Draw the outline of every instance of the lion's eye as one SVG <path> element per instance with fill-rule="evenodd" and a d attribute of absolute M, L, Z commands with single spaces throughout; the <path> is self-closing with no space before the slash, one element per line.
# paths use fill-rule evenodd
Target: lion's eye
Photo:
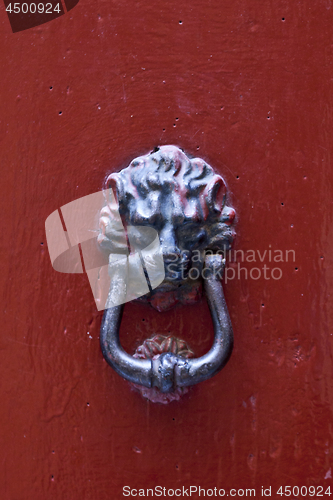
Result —
<path fill-rule="evenodd" d="M 197 225 L 189 224 L 179 228 L 177 233 L 180 245 L 184 248 L 191 250 L 200 247 L 206 243 L 207 239 L 207 234 L 205 229 Z"/>
<path fill-rule="evenodd" d="M 204 232 L 200 233 L 200 234 L 198 238 L 198 243 L 199 245 L 203 244 L 206 240 L 206 234 L 207 233 Z"/>
<path fill-rule="evenodd" d="M 153 227 L 147 226 L 127 226 L 127 234 L 131 247 L 139 250 L 143 250 L 152 243 L 158 237 L 158 233 Z"/>

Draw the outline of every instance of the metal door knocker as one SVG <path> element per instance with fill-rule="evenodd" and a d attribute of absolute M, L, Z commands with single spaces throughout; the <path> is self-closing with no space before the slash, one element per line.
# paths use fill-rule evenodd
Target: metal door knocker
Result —
<path fill-rule="evenodd" d="M 103 250 L 110 253 L 109 273 L 112 277 L 108 298 L 101 328 L 100 342 L 104 358 L 118 374 L 134 384 L 166 394 L 177 399 L 183 389 L 212 377 L 228 362 L 233 346 L 233 333 L 221 283 L 225 262 L 224 255 L 231 246 L 234 236 L 232 225 L 235 214 L 234 210 L 226 205 L 226 186 L 221 176 L 216 174 L 206 162 L 198 158 L 190 159 L 176 146 L 163 146 L 144 156 L 137 158 L 126 168 L 108 177 L 106 182 L 108 190 L 113 190 L 113 199 L 101 210 L 98 242 Z M 133 240 L 142 249 L 133 256 L 142 267 L 148 286 L 148 293 L 133 294 L 133 298 L 150 303 L 157 311 L 164 311 L 177 304 L 191 304 L 199 299 L 203 290 L 209 305 L 214 327 L 214 342 L 208 353 L 197 359 L 184 341 L 170 337 L 157 336 L 144 342 L 133 357 L 125 352 L 119 341 L 119 331 L 125 302 L 130 300 L 129 296 L 115 302 L 114 298 L 129 291 L 128 281 L 124 284 L 118 261 L 112 255 L 116 246 L 119 254 L 133 255 Z M 154 248 L 152 235 L 149 241 L 143 242 L 152 228 L 158 235 L 153 255 L 144 249 Z M 159 264 L 157 253 L 162 257 L 163 280 L 157 278 Z M 140 279 L 131 271 L 134 281 Z"/>

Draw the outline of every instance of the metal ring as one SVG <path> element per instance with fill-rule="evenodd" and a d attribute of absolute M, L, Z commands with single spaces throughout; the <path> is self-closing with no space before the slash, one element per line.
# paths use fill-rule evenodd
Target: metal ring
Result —
<path fill-rule="evenodd" d="M 124 351 L 119 340 L 119 333 L 124 305 L 106 309 L 102 321 L 100 339 L 101 347 L 104 357 L 110 366 L 120 375 L 129 381 L 149 388 L 156 387 L 162 392 L 170 392 L 179 387 L 190 386 L 211 378 L 223 368 L 229 359 L 233 348 L 233 333 L 230 319 L 222 288 L 221 280 L 225 262 L 221 255 L 210 255 L 205 257 L 205 270 L 204 289 L 212 318 L 214 330 L 214 341 L 210 350 L 203 357 L 187 359 L 172 353 L 163 353 L 156 359 L 136 359 Z"/>

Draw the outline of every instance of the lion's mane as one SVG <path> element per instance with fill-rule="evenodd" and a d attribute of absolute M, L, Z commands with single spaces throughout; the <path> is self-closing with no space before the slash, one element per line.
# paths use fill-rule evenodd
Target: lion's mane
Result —
<path fill-rule="evenodd" d="M 221 249 L 225 250 L 231 247 L 234 235 L 232 225 L 235 214 L 234 210 L 226 205 L 226 186 L 222 177 L 214 172 L 212 168 L 203 160 L 199 158 L 189 159 L 182 150 L 174 146 L 161 146 L 149 154 L 134 159 L 127 168 L 108 176 L 106 183 L 107 190 L 112 188 L 117 197 L 119 212 L 123 221 L 129 225 L 153 224 L 157 229 L 163 219 L 175 220 L 179 224 L 185 224 L 189 222 L 201 224 L 205 223 L 208 228 L 209 238 L 207 248 Z M 101 215 L 101 229 L 104 236 L 99 239 L 102 244 L 105 237 L 110 238 L 105 227 L 108 223 L 107 212 L 112 218 L 112 212 L 106 208 Z"/>

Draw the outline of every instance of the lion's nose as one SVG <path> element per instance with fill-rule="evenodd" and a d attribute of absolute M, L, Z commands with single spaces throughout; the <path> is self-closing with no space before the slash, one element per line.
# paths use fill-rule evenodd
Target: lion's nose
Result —
<path fill-rule="evenodd" d="M 162 252 L 165 262 L 175 262 L 181 258 L 181 251 L 178 245 L 176 236 L 175 231 L 171 224 L 166 224 L 163 228 L 160 233 L 160 241 Z"/>

